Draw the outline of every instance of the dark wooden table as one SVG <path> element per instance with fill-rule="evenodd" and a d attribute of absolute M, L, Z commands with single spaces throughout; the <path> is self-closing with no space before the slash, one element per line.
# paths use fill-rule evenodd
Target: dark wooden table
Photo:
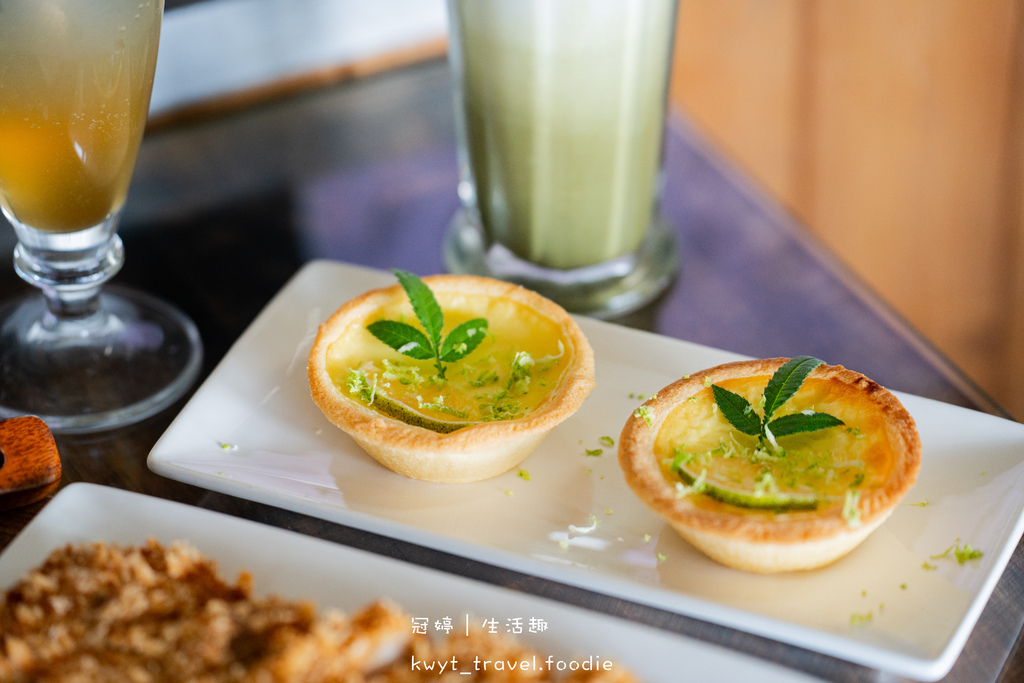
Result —
<path fill-rule="evenodd" d="M 205 343 L 204 377 L 287 279 L 311 258 L 328 258 L 381 268 L 401 267 L 423 275 L 443 271 L 440 243 L 457 204 L 454 138 L 448 72 L 444 62 L 432 62 L 149 133 L 144 141 L 121 231 L 128 259 L 116 282 L 145 289 L 177 304 L 197 322 Z M 673 119 L 668 136 L 664 212 L 678 232 L 682 269 L 670 291 L 653 305 L 618 322 L 757 357 L 809 354 L 859 370 L 888 387 L 998 414 L 1001 410 L 843 267 L 680 117 Z M 639 621 L 746 652 L 832 681 L 894 680 L 886 674 L 715 625 L 539 579 L 316 519 L 160 478 L 146 469 L 146 455 L 180 408 L 181 404 L 140 424 L 103 434 L 57 437 L 67 483 L 85 481 L 119 487 L 212 509 Z M 948 681 L 1023 680 L 1024 656 L 1016 648 L 1024 619 L 1024 551 L 1019 546 Z M 0 298 L 26 290 L 10 266 L 14 233 L 4 228 L 0 236 Z M 46 502 L 0 514 L 1 550 Z"/>

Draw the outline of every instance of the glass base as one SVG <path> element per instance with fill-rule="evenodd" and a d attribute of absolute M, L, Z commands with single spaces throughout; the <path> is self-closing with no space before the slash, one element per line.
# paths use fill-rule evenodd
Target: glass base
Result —
<path fill-rule="evenodd" d="M 197 379 L 202 364 L 202 347 L 197 328 L 181 311 L 147 294 L 111 285 L 101 291 L 96 312 L 83 318 L 59 319 L 48 310 L 43 294 L 33 293 L 0 307 L 0 419 L 34 414 L 42 419 L 52 431 L 68 433 L 93 432 L 131 424 L 158 413 L 183 395 Z"/>
<path fill-rule="evenodd" d="M 671 284 L 677 269 L 677 253 L 673 231 L 660 215 L 656 215 L 641 246 L 634 254 L 614 259 L 592 266 L 569 270 L 562 270 L 545 268 L 519 258 L 501 244 L 489 242 L 481 226 L 476 223 L 465 210 L 460 210 L 452 220 L 445 240 L 444 253 L 446 268 L 453 273 L 486 276 L 519 284 L 554 301 L 570 312 L 605 319 L 614 318 L 634 311 L 653 301 Z"/>

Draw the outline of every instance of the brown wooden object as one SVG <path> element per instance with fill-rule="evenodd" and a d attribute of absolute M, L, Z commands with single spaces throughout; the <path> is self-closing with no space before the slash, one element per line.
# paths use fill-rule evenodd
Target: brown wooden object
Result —
<path fill-rule="evenodd" d="M 861 0 L 849 3 L 808 0 L 688 0 L 681 3 L 673 76 L 673 103 L 827 245 L 845 264 L 1014 415 L 1024 421 L 1024 3 L 1020 0 Z"/>
<path fill-rule="evenodd" d="M 30 504 L 44 498 L 55 490 L 60 483 L 62 470 L 57 447 L 51 432 L 42 420 L 33 416 L 25 416 L 0 422 L 0 454 L 3 458 L 0 464 L 0 511 Z"/>

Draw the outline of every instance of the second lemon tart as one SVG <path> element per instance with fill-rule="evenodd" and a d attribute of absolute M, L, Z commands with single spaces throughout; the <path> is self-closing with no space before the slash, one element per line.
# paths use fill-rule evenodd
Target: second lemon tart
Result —
<path fill-rule="evenodd" d="M 619 459 L 627 482 L 640 498 L 697 548 L 725 565 L 753 571 L 768 572 L 812 569 L 831 563 L 857 546 L 889 516 L 915 480 L 920 464 L 920 442 L 913 419 L 894 395 L 864 375 L 808 357 L 744 361 L 722 365 L 687 376 L 659 391 L 626 422 L 620 441 Z"/>

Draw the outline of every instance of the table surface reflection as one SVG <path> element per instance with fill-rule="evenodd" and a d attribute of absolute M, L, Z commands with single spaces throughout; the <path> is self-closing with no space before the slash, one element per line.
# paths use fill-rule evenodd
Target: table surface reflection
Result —
<path fill-rule="evenodd" d="M 443 271 L 441 241 L 458 204 L 452 102 L 445 63 L 431 62 L 148 133 L 143 144 L 121 230 L 128 260 L 115 282 L 145 289 L 177 304 L 197 322 L 205 344 L 204 376 L 208 374 L 265 304 L 304 263 L 322 257 L 380 268 L 403 268 L 423 275 Z M 858 370 L 890 388 L 998 414 L 1002 411 L 848 271 L 679 116 L 671 121 L 666 150 L 663 210 L 679 237 L 681 270 L 671 289 L 653 305 L 616 322 L 756 357 L 811 355 Z M 756 655 L 833 681 L 892 679 L 879 672 L 719 626 L 497 568 L 310 517 L 167 480 L 148 471 L 145 456 L 181 407 L 181 403 L 143 423 L 103 434 L 57 437 L 64 469 L 63 484 L 87 481 L 133 490 L 243 517 L 635 620 Z M 1024 674 L 1024 656 L 1015 648 L 1024 618 L 1024 551 L 1018 547 L 948 681 L 1020 680 Z M 0 514 L 0 548 L 4 547 L 46 502 Z M 0 296 L 7 297 L 27 289 L 8 265 L 0 269 Z M 13 231 L 0 230 L 0 263 L 11 264 Z"/>

